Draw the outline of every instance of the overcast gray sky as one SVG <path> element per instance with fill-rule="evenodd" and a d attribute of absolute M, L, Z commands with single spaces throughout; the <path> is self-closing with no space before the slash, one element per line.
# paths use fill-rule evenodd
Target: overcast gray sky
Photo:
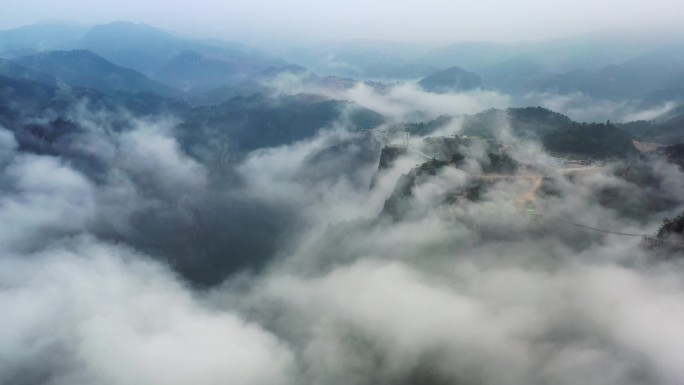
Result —
<path fill-rule="evenodd" d="M 475 0 L 327 0 L 323 1 L 301 0 L 245 0 L 241 1 L 201 0 L 0 0 L 2 11 L 0 15 L 0 29 L 7 29 L 47 19 L 59 19 L 85 23 L 97 23 L 124 20 L 147 23 L 185 35 L 216 38 L 326 40 L 371 39 L 414 41 L 492 40 L 497 41 L 540 39 L 581 34 L 598 30 L 630 27 L 655 29 L 674 27 L 678 25 L 684 12 L 683 0 Z"/>

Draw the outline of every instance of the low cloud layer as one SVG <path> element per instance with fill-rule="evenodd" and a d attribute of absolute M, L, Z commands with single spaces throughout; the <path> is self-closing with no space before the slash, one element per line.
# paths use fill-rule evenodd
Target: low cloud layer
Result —
<path fill-rule="evenodd" d="M 542 219 L 521 213 L 515 201 L 531 187 L 530 177 L 494 178 L 475 200 L 461 198 L 486 168 L 485 150 L 473 145 L 464 168 L 448 167 L 418 179 L 399 216 L 381 214 L 400 177 L 425 160 L 419 154 L 400 157 L 391 168 L 378 171 L 378 141 L 342 120 L 321 130 L 315 137 L 283 146 L 253 151 L 233 164 L 224 165 L 185 153 L 170 118 L 152 121 L 127 118 L 123 128 L 109 124 L 107 115 L 74 109 L 71 116 L 81 130 L 63 142 L 60 156 L 22 152 L 12 132 L 0 128 L 0 178 L 3 182 L 0 200 L 0 305 L 4 315 L 0 321 L 0 382 L 20 384 L 191 384 L 202 383 L 263 384 L 549 384 L 679 384 L 684 375 L 680 360 L 684 338 L 684 268 L 678 258 L 664 260 L 639 247 L 640 238 L 590 232 L 559 223 L 558 218 L 616 232 L 653 233 L 664 217 L 682 211 L 682 171 L 657 159 L 639 163 L 658 184 L 646 185 L 626 176 L 624 164 L 615 163 L 582 175 L 549 171 L 537 199 Z M 360 85 L 338 94 L 399 121 L 422 111 L 430 115 L 469 113 L 506 104 L 507 98 L 486 91 L 460 95 L 430 96 L 407 84 L 384 94 Z M 503 121 L 499 134 L 512 146 L 511 155 L 516 160 L 550 159 L 537 144 L 514 139 Z"/>
<path fill-rule="evenodd" d="M 474 114 L 492 108 L 500 109 L 519 106 L 540 106 L 565 115 L 578 122 L 604 122 L 608 120 L 617 123 L 624 123 L 642 120 L 648 121 L 660 118 L 678 106 L 676 101 L 666 101 L 651 107 L 645 107 L 634 100 L 617 100 L 597 98 L 580 92 L 568 93 L 532 92 L 520 97 L 515 97 L 502 92 L 490 89 L 484 89 L 438 94 L 426 91 L 413 81 L 402 81 L 394 84 L 386 85 L 375 83 L 366 83 L 336 79 L 340 84 L 335 84 L 335 79 L 318 82 L 310 82 L 310 74 L 298 75 L 285 73 L 262 83 L 276 95 L 285 94 L 311 93 L 341 100 L 347 100 L 380 113 L 389 118 L 393 123 L 426 121 L 442 115 L 461 115 Z"/>
<path fill-rule="evenodd" d="M 276 94 L 287 94 L 310 93 L 322 95 L 334 99 L 347 100 L 369 109 L 376 111 L 389 118 L 395 123 L 401 122 L 429 120 L 441 115 L 473 114 L 489 108 L 505 108 L 511 105 L 511 98 L 507 95 L 490 90 L 480 89 L 469 91 L 438 94 L 426 91 L 414 82 L 404 82 L 391 85 L 381 85 L 375 88 L 373 83 L 354 82 L 349 87 L 344 80 L 342 86 L 332 87 L 324 81 L 320 83 L 307 81 L 308 75 L 293 75 L 287 73 L 265 82 L 265 85 L 272 88 Z M 328 82 L 334 84 L 334 78 Z"/>
<path fill-rule="evenodd" d="M 581 93 L 559 94 L 541 93 L 532 93 L 525 96 L 523 100 L 525 104 L 534 105 L 539 105 L 546 108 L 569 116 L 571 119 L 582 122 L 599 122 L 609 120 L 619 123 L 624 123 L 641 120 L 653 120 L 660 117 L 677 106 L 677 103 L 671 102 L 667 102 L 652 108 L 642 108 L 633 102 L 602 99 L 598 99 Z"/>
<path fill-rule="evenodd" d="M 95 384 L 105 382 L 115 384 L 178 384 L 223 382 L 227 379 L 236 384 L 285 384 L 293 364 L 293 356 L 277 339 L 255 324 L 247 323 L 234 313 L 218 311 L 203 304 L 167 269 L 126 247 L 103 244 L 89 237 L 77 237 L 52 246 L 49 250 L 30 255 L 7 255 L 2 259 L 0 304 L 4 311 L 0 378 L 3 383 Z"/>

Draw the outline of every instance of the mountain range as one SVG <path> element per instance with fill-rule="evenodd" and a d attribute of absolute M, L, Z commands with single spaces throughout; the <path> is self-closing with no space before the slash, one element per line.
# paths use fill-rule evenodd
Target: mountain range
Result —
<path fill-rule="evenodd" d="M 579 39 L 556 42 L 510 45 L 481 42 L 460 43 L 428 50 L 421 50 L 409 45 L 353 45 L 328 46 L 325 61 L 312 49 L 301 55 L 302 64 L 311 63 L 321 74 L 291 61 L 298 58 L 286 54 L 287 62 L 253 47 L 234 42 L 185 39 L 148 25 L 125 22 L 115 22 L 91 27 L 56 24 L 34 25 L 0 32 L 0 76 L 30 82 L 20 84 L 35 92 L 40 84 L 58 88 L 66 86 L 78 89 L 77 93 L 99 95 L 95 100 L 117 101 L 136 111 L 156 110 L 162 105 L 182 104 L 188 107 L 221 105 L 236 97 L 248 100 L 254 94 L 268 95 L 282 91 L 272 86 L 280 76 L 288 76 L 306 87 L 339 91 L 348 90 L 369 77 L 405 78 L 429 93 L 461 93 L 476 90 L 504 93 L 511 96 L 514 103 L 527 103 L 528 97 L 535 94 L 565 97 L 580 95 L 590 103 L 605 101 L 631 107 L 638 111 L 659 110 L 648 119 L 612 125 L 642 140 L 672 144 L 684 139 L 678 132 L 684 119 L 684 46 L 676 43 L 647 44 L 648 40 L 634 40 L 630 45 L 615 38 L 599 40 Z M 397 83 L 367 82 L 379 94 L 390 92 Z M 334 77 L 331 73 L 343 73 L 348 77 Z M 572 129 L 563 122 L 563 128 Z"/>

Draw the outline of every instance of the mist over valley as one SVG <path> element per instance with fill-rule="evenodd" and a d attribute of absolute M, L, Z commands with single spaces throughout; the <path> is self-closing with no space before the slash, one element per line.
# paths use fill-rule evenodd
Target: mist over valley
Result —
<path fill-rule="evenodd" d="M 570 33 L 563 23 L 545 39 L 485 39 L 490 35 L 464 21 L 472 33 L 443 34 L 439 16 L 413 40 L 400 31 L 392 42 L 378 31 L 390 20 L 368 26 L 368 40 L 314 20 L 309 27 L 321 40 L 299 38 L 299 29 L 284 33 L 282 40 L 268 38 L 291 25 L 269 12 L 272 29 L 246 26 L 221 27 L 202 16 L 218 32 L 197 37 L 188 31 L 129 21 L 104 22 L 83 12 L 79 23 L 52 21 L 0 29 L 0 339 L 0 385 L 112 384 L 360 385 L 535 384 L 681 384 L 684 373 L 684 45 L 676 32 L 625 32 L 619 29 Z M 16 5 L 17 23 L 31 13 Z M 327 20 L 318 6 L 310 5 L 312 14 Z M 413 3 L 386 12 L 412 11 Z M 0 17 L 1 27 L 15 19 Z M 129 4 L 116 12 L 134 12 Z"/>

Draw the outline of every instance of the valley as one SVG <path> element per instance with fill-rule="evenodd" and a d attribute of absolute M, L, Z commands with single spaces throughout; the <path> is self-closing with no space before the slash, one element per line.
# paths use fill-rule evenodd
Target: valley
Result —
<path fill-rule="evenodd" d="M 664 21 L 663 3 L 650 23 L 631 20 L 629 31 L 612 30 L 622 14 L 606 4 L 525 3 L 449 4 L 437 1 L 378 4 L 283 2 L 181 2 L 177 3 L 44 4 L 46 12 L 102 12 L 77 24 L 55 20 L 18 26 L 22 16 L 0 14 L 0 46 L 0 310 L 0 385 L 179 385 L 202 384 L 269 385 L 433 385 L 526 384 L 675 385 L 683 382 L 684 308 L 684 46 L 679 32 L 640 31 L 634 26 Z M 589 8 L 570 25 L 562 34 L 562 19 Z M 511 16 L 524 13 L 524 25 L 508 27 Z M 634 7 L 642 20 L 650 13 L 637 3 L 617 8 Z M 131 21 L 110 21 L 127 10 Z M 578 31 L 592 22 L 602 30 Z M 555 14 L 553 25 L 538 20 Z M 672 18 L 684 12 L 678 2 Z"/>

